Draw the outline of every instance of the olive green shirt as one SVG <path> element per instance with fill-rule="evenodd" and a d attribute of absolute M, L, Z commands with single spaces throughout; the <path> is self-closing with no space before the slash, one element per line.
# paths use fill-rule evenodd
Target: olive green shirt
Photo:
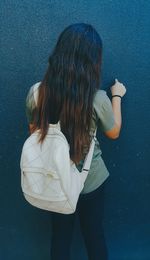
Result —
<path fill-rule="evenodd" d="M 103 132 L 107 131 L 113 128 L 114 124 L 114 116 L 111 103 L 109 98 L 104 90 L 98 90 L 95 95 L 93 102 L 93 112 L 91 126 L 91 133 L 92 135 L 97 127 Z M 102 151 L 101 151 L 99 142 L 96 140 L 93 156 L 89 173 L 85 182 L 84 187 L 82 193 L 88 193 L 95 190 L 96 189 L 106 180 L 109 175 L 109 173 L 102 158 Z M 33 112 L 36 107 L 34 97 L 36 93 L 33 94 L 33 86 L 32 86 L 29 91 L 26 101 L 26 111 L 28 123 L 32 123 L 33 117 Z M 79 171 L 81 170 L 83 165 L 83 161 L 81 161 L 77 166 L 77 167 Z M 34 88 L 35 91 L 38 90 L 38 85 L 39 87 L 40 83 L 39 81 L 37 84 L 36 82 L 36 88 Z"/>

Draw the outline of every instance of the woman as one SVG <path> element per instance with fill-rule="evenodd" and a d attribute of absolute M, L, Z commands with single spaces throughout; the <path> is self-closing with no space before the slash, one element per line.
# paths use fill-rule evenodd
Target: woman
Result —
<path fill-rule="evenodd" d="M 36 84 L 37 93 L 33 93 L 33 88 L 32 86 L 27 97 L 27 115 L 31 133 L 40 128 L 40 141 L 43 142 L 50 124 L 55 124 L 60 121 L 62 131 L 66 137 L 70 146 L 70 157 L 76 164 L 79 170 L 81 170 L 85 156 L 88 150 L 91 138 L 97 127 L 109 138 L 114 139 L 118 137 L 121 129 L 121 99 L 124 95 L 126 91 L 125 86 L 117 81 L 111 88 L 112 96 L 112 105 L 104 90 L 99 91 L 102 49 L 102 42 L 100 37 L 93 27 L 83 23 L 70 25 L 62 32 L 52 53 L 49 58 L 49 65 L 43 81 Z M 102 226 L 103 211 L 104 183 L 109 175 L 108 171 L 102 159 L 100 147 L 97 140 L 95 147 L 90 170 L 78 202 L 77 209 L 75 214 L 65 215 L 56 213 L 52 213 L 52 237 L 51 260 L 69 260 L 74 221 L 76 213 L 78 214 L 89 260 L 104 260 L 108 259 L 107 251 Z M 38 101 L 36 106 L 34 98 L 34 94 L 38 94 Z"/>

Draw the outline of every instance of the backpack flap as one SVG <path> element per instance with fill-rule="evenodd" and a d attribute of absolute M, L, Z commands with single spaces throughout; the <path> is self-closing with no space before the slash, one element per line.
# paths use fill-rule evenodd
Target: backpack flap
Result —
<path fill-rule="evenodd" d="M 83 173 L 83 174 L 78 171 L 74 163 L 70 160 L 69 149 L 66 145 L 59 147 L 59 149 L 55 155 L 54 160 L 54 162 L 56 166 L 57 172 L 59 176 L 61 184 L 62 189 L 67 198 L 70 205 L 74 210 L 75 212 L 76 205 L 80 194 L 83 188 L 85 180 L 87 176 L 87 173 Z"/>

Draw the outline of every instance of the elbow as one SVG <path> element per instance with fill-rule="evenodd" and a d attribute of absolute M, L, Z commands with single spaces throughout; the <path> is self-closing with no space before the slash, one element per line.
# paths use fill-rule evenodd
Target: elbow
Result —
<path fill-rule="evenodd" d="M 116 125 L 114 128 L 106 132 L 105 131 L 105 135 L 110 139 L 113 139 L 114 140 L 118 138 L 119 138 L 120 134 L 120 127 L 116 127 Z"/>
<path fill-rule="evenodd" d="M 116 123 L 114 128 L 112 132 L 111 133 L 112 140 L 113 138 L 114 140 L 119 138 L 121 129 L 121 125 L 120 125 Z"/>
<path fill-rule="evenodd" d="M 111 138 L 112 139 L 114 140 L 119 138 L 120 134 L 120 128 L 117 128 L 116 131 L 113 132 Z"/>
<path fill-rule="evenodd" d="M 116 133 L 111 136 L 110 135 L 110 139 L 114 140 L 119 138 L 120 134 L 120 132 L 119 132 L 117 133 Z"/>

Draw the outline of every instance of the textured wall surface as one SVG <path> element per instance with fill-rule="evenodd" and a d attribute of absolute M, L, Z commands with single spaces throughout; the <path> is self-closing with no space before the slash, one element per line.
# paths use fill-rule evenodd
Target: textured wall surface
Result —
<path fill-rule="evenodd" d="M 81 22 L 91 23 L 101 35 L 104 44 L 103 59 L 103 69 L 102 88 L 107 89 L 116 77 L 126 85 L 128 90 L 126 96 L 123 100 L 123 128 L 119 140 L 111 141 L 102 136 L 103 155 L 111 174 L 106 188 L 105 226 L 107 241 L 109 249 L 110 260 L 150 260 L 149 240 L 150 230 L 150 211 L 149 207 L 150 189 L 150 136 L 149 132 L 150 126 L 150 108 L 149 104 L 150 92 L 150 34 L 149 30 L 150 24 L 150 1 L 138 0 L 92 0 L 31 0 L 0 0 L 0 120 L 1 124 L 0 141 L 0 174 L 1 178 L 0 185 L 0 260 L 26 259 L 31 260 L 50 260 L 51 218 L 50 213 L 33 208 L 25 202 L 20 189 L 20 173 L 19 164 L 21 148 L 27 134 L 27 128 L 24 102 L 29 87 L 35 82 L 41 80 L 46 69 L 48 57 L 60 32 L 70 23 Z M 72 260 L 87 260 L 84 244 L 78 227 L 75 231 L 72 249 Z"/>

